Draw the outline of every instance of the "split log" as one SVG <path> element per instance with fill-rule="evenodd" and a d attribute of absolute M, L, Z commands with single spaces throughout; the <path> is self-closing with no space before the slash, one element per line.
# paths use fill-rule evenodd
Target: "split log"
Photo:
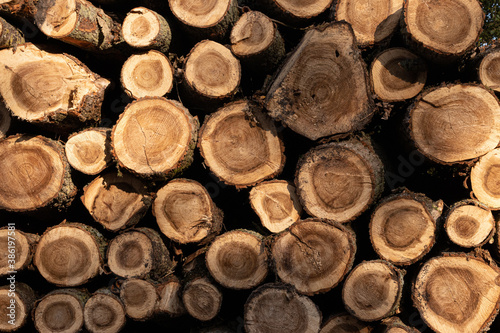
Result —
<path fill-rule="evenodd" d="M 3 101 L 0 100 L 0 139 L 2 139 L 6 136 L 11 124 L 11 116 L 9 111 L 5 105 Z"/>
<path fill-rule="evenodd" d="M 133 278 L 131 278 L 124 281 L 120 289 L 120 297 L 125 307 L 126 315 L 130 318 L 136 321 L 145 321 L 152 318 L 155 314 L 157 305 L 159 298 L 155 287 L 151 282 L 144 280 Z"/>
<path fill-rule="evenodd" d="M 38 124 L 55 131 L 69 131 L 79 127 L 97 124 L 100 120 L 101 114 L 101 106 L 105 90 L 110 82 L 94 73 L 78 60 L 70 55 L 45 52 L 32 44 L 28 43 L 14 48 L 5 49 L 0 51 L 0 76 L 3 78 L 0 83 L 0 93 L 13 115 L 28 122 Z"/>
<path fill-rule="evenodd" d="M 278 233 L 284 230 L 294 223 L 299 220 L 302 213 L 302 207 L 296 194 L 296 188 L 284 180 L 273 180 L 266 181 L 256 185 L 250 192 L 250 205 L 259 217 L 263 226 L 270 231 L 274 233 Z"/>
<path fill-rule="evenodd" d="M 412 293 L 414 305 L 418 310 L 422 318 L 429 327 L 437 333 L 482 332 L 487 331 L 498 312 L 500 301 L 500 289 L 499 276 L 500 270 L 495 266 L 491 257 L 482 258 L 478 255 L 459 253 L 450 253 L 442 256 L 433 258 L 426 262 L 420 270 L 414 284 Z"/>
<path fill-rule="evenodd" d="M 183 291 L 182 298 L 183 302 L 188 314 L 201 321 L 208 321 L 214 318 L 219 313 L 223 297 L 222 293 L 216 285 L 211 282 L 207 277 L 197 277 L 188 282 L 185 286 Z"/>
<path fill-rule="evenodd" d="M 278 137 L 276 128 L 273 122 L 261 112 L 261 108 L 254 104 L 245 100 L 241 100 L 229 104 L 206 117 L 200 132 L 199 148 L 201 155 L 205 158 L 205 163 L 216 176 L 228 185 L 233 185 L 239 188 L 251 186 L 265 179 L 271 178 L 279 174 L 283 169 L 285 158 L 283 153 L 284 149 L 282 142 Z"/>
<path fill-rule="evenodd" d="M 382 260 L 364 261 L 357 266 L 350 272 L 345 281 L 342 292 L 342 298 L 346 308 L 351 314 L 361 320 L 369 322 L 379 320 L 394 315 L 398 310 L 402 294 L 403 282 L 403 272 L 388 262 Z"/>
<path fill-rule="evenodd" d="M 452 206 L 447 214 L 444 225 L 445 230 L 452 242 L 462 247 L 468 248 L 481 246 L 487 243 L 494 235 L 496 227 L 496 222 L 490 209 L 479 202 L 475 200 L 465 200 L 456 203 Z"/>
<path fill-rule="evenodd" d="M 356 43 L 360 48 L 369 47 L 378 44 L 391 37 L 398 27 L 403 10 L 403 0 L 388 0 L 373 2 L 366 2 L 354 0 L 338 0 L 336 4 L 335 14 L 335 18 L 338 22 L 343 20 L 351 24 L 356 38 Z"/>
<path fill-rule="evenodd" d="M 427 77 L 427 67 L 424 61 L 414 54 L 404 48 L 389 48 L 378 54 L 372 62 L 370 69 L 370 78 L 373 91 L 380 100 L 387 102 L 394 102 L 403 101 L 414 97 L 419 94 L 424 87 Z"/>
<path fill-rule="evenodd" d="M 204 244 L 210 242 L 222 230 L 223 213 L 215 204 L 212 200 L 209 193 L 201 184 L 194 180 L 177 178 L 169 182 L 157 192 L 153 205 L 153 213 L 156 218 L 157 223 L 162 233 L 170 239 L 181 244 L 193 243 Z"/>
<path fill-rule="evenodd" d="M 123 22 L 121 33 L 126 43 L 135 48 L 144 49 L 153 49 L 158 50 L 163 53 L 166 53 L 169 49 L 172 37 L 170 27 L 164 17 L 152 10 L 142 7 L 138 7 L 130 10 Z"/>
<path fill-rule="evenodd" d="M 5 276 L 11 274 L 8 272 L 18 272 L 31 267 L 35 249 L 40 237 L 37 234 L 25 233 L 17 229 L 13 226 L 0 228 L 0 248 L 3 249 L 0 253 L 0 276 Z"/>
<path fill-rule="evenodd" d="M 108 289 L 99 289 L 91 296 L 85 304 L 84 311 L 84 323 L 87 330 L 92 333 L 116 333 L 122 330 L 126 323 L 125 309 L 123 304 L 119 297 L 110 292 Z"/>
<path fill-rule="evenodd" d="M 327 9 L 331 7 L 333 0 L 311 0 L 306 2 L 291 0 L 265 0 L 261 2 L 262 9 L 269 13 L 270 17 L 274 18 L 289 25 L 300 27 L 308 25 L 316 18 L 326 11 Z"/>
<path fill-rule="evenodd" d="M 403 193 L 395 194 L 383 199 L 378 205 L 372 215 L 369 228 L 371 242 L 374 249 L 381 258 L 395 265 L 409 265 L 416 262 L 429 252 L 435 243 L 437 231 L 436 221 L 441 214 L 443 206 L 443 201 L 433 202 L 423 194 L 419 194 L 408 191 L 404 191 Z"/>
<path fill-rule="evenodd" d="M 172 317 L 177 317 L 187 313 L 183 303 L 182 298 L 182 285 L 178 278 L 172 275 L 166 281 L 161 283 L 157 288 L 160 297 L 158 305 L 158 313 L 165 313 Z"/>
<path fill-rule="evenodd" d="M 494 93 L 481 86 L 469 84 L 454 84 L 430 89 L 423 92 L 409 109 L 408 117 L 410 136 L 417 148 L 423 155 L 436 162 L 447 164 L 462 162 L 476 158 L 487 153 L 496 147 L 500 139 L 500 104 Z M 440 124 L 439 129 L 435 129 L 435 124 Z"/>
<path fill-rule="evenodd" d="M 355 44 L 355 39 L 352 29 L 348 23 L 342 22 L 336 22 L 315 27 L 308 30 L 297 47 L 284 63 L 267 92 L 266 101 L 266 108 L 272 117 L 281 121 L 296 132 L 312 140 L 337 134 L 343 134 L 362 129 L 371 119 L 373 112 L 373 102 L 371 96 L 365 62 L 361 59 L 361 55 Z"/>
<path fill-rule="evenodd" d="M 472 168 L 470 172 L 470 178 L 472 191 L 476 199 L 491 209 L 496 210 L 500 209 L 500 148 L 497 148 L 482 156 Z"/>
<path fill-rule="evenodd" d="M 49 282 L 58 286 L 68 287 L 77 286 L 84 284 L 102 272 L 104 263 L 106 242 L 103 236 L 96 229 L 86 225 L 78 223 L 71 223 L 63 222 L 63 223 L 47 229 L 40 238 L 34 257 L 34 263 L 41 275 Z"/>
<path fill-rule="evenodd" d="M 491 89 L 497 92 L 500 92 L 500 48 L 496 48 L 485 54 L 482 56 L 477 70 L 477 74 L 482 84 Z"/>
<path fill-rule="evenodd" d="M 163 53 L 153 50 L 146 53 L 138 54 L 133 55 L 126 60 L 122 68 L 121 73 L 120 80 L 123 88 L 130 97 L 136 99 L 149 96 L 154 97 L 161 97 L 170 92 L 173 86 L 174 78 L 173 80 L 174 71 L 169 59 Z"/>
<path fill-rule="evenodd" d="M 137 228 L 117 236 L 110 241 L 107 254 L 109 268 L 116 275 L 127 278 L 150 278 L 156 281 L 166 277 L 173 272 L 175 264 L 170 257 L 170 253 L 163 242 L 160 236 L 155 230 L 148 228 Z"/>
<path fill-rule="evenodd" d="M 120 117 L 112 131 L 112 139 L 113 155 L 120 168 L 124 168 L 137 175 L 145 178 L 164 179 L 172 177 L 188 167 L 193 162 L 193 153 L 196 143 L 199 125 L 197 117 L 193 117 L 185 107 L 178 102 L 159 97 L 146 97 L 130 103 Z"/>
<path fill-rule="evenodd" d="M 115 232 L 122 229 L 135 226 L 145 214 L 151 205 L 152 199 L 151 195 L 147 192 L 146 185 L 137 178 L 125 173 L 117 176 L 115 172 L 111 172 L 98 177 L 89 184 L 84 187 L 84 193 L 81 198 L 82 202 L 96 222 L 100 223 L 105 229 Z"/>
<path fill-rule="evenodd" d="M 25 43 L 24 37 L 21 31 L 16 28 L 0 17 L 0 49 L 13 47 L 17 45 Z"/>
<path fill-rule="evenodd" d="M 384 183 L 383 164 L 369 143 L 356 139 L 351 139 L 346 141 L 329 143 L 314 148 L 299 159 L 295 179 L 297 193 L 306 212 L 315 217 L 325 218 L 340 222 L 347 222 L 353 220 L 368 208 L 379 196 L 383 190 Z"/>
<path fill-rule="evenodd" d="M 385 319 L 382 321 L 383 329 L 382 333 L 420 333 L 420 331 L 412 327 L 410 327 L 404 324 L 399 318 L 395 317 L 390 317 L 392 318 Z"/>
<path fill-rule="evenodd" d="M 300 333 L 313 333 L 318 332 L 320 328 L 322 315 L 318 307 L 311 299 L 296 292 L 292 287 L 282 284 L 277 284 L 270 283 L 262 286 L 254 290 L 247 299 L 244 310 L 244 323 L 245 331 L 249 333 L 277 333 L 281 332 Z"/>
<path fill-rule="evenodd" d="M 359 320 L 355 317 L 349 314 L 345 313 L 341 313 L 333 316 L 328 319 L 323 325 L 319 333 L 368 333 L 372 332 L 373 327 L 366 323 Z M 391 332 L 394 333 L 401 333 L 399 332 Z"/>
<path fill-rule="evenodd" d="M 335 287 L 344 277 L 348 273 L 352 266 L 356 249 L 354 233 L 342 225 L 331 221 L 314 218 L 310 218 L 295 223 L 276 237 L 272 245 L 271 252 L 275 270 L 277 274 L 283 282 L 291 284 L 302 294 L 309 295 L 326 292 Z"/>
<path fill-rule="evenodd" d="M 47 207 L 62 210 L 70 205 L 76 193 L 76 188 L 71 180 L 70 167 L 66 159 L 63 146 L 59 142 L 40 136 L 16 135 L 0 140 L 0 179 L 4 179 L 0 184 L 0 208 L 12 211 L 33 211 L 43 207 Z"/>
<path fill-rule="evenodd" d="M 111 134 L 111 129 L 107 128 L 90 128 L 70 135 L 66 143 L 65 148 L 66 156 L 70 165 L 75 169 L 87 175 L 95 175 L 103 171 L 108 166 L 112 159 L 110 149 L 111 142 L 110 138 Z"/>
<path fill-rule="evenodd" d="M 15 281 L 10 285 L 0 286 L 0 319 L 0 332 L 12 332 L 17 331 L 26 325 L 29 320 L 30 314 L 36 299 L 35 294 L 31 287 L 23 283 Z"/>

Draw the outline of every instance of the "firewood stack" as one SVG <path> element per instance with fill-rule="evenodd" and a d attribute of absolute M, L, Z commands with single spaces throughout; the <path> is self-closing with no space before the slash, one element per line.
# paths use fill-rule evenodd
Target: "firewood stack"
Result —
<path fill-rule="evenodd" d="M 478 44 L 486 16 L 478 0 L 334 0 L 203 0 L 185 0 L 120 2 L 112 0 L 6 0 L 0 4 L 0 272 L 0 332 L 137 332 L 142 330 L 180 332 L 460 332 L 500 331 L 500 322 L 494 320 L 500 308 L 500 239 L 499 235 L 500 185 L 500 46 Z"/>

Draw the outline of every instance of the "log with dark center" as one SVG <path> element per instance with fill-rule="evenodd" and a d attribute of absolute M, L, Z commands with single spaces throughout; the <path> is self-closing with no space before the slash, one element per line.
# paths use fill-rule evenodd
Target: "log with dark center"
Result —
<path fill-rule="evenodd" d="M 105 169 L 110 163 L 112 158 L 111 153 L 111 140 L 110 142 L 111 129 L 107 128 L 89 128 L 71 135 L 68 139 L 65 145 L 65 151 L 68 161 L 73 168 L 85 174 L 92 175 L 96 175 Z"/>
<path fill-rule="evenodd" d="M 361 321 L 355 317 L 347 313 L 341 313 L 335 315 L 331 317 L 323 324 L 321 329 L 319 333 L 369 333 L 372 331 L 373 327 L 366 323 Z"/>
<path fill-rule="evenodd" d="M 126 322 L 125 309 L 123 304 L 119 297 L 110 292 L 108 289 L 100 289 L 91 296 L 85 304 L 84 311 L 84 323 L 87 330 L 92 333 L 116 333 L 121 331 L 124 327 Z"/>
<path fill-rule="evenodd" d="M 471 170 L 470 175 L 471 186 L 475 197 L 483 204 L 492 209 L 496 210 L 500 209 L 500 150 L 498 148 L 481 157 Z"/>
<path fill-rule="evenodd" d="M 5 48 L 13 47 L 17 45 L 25 43 L 24 37 L 21 31 L 16 28 L 0 17 L 0 49 Z"/>
<path fill-rule="evenodd" d="M 222 303 L 222 293 L 217 286 L 205 277 L 197 277 L 188 282 L 185 286 L 183 291 L 182 298 L 185 307 L 188 314 L 201 321 L 208 321 L 216 317 L 220 310 Z"/>
<path fill-rule="evenodd" d="M 478 75 L 480 80 L 482 84 L 500 93 L 500 48 L 496 48 L 490 52 L 481 59 L 478 71 Z"/>
<path fill-rule="evenodd" d="M 0 276 L 9 275 L 9 272 L 16 272 L 21 271 L 31 266 L 36 246 L 39 240 L 39 236 L 35 234 L 25 233 L 11 225 L 11 227 L 4 227 L 0 229 L 0 248 L 5 250 L 0 253 Z"/>
<path fill-rule="evenodd" d="M 36 298 L 35 292 L 31 288 L 31 287 L 24 283 L 16 281 L 12 281 L 13 286 L 10 284 L 0 287 L 0 319 L 0 332 L 11 332 L 18 331 L 28 323 Z"/>
<path fill-rule="evenodd" d="M 137 321 L 145 321 L 152 318 L 155 314 L 159 298 L 155 287 L 150 281 L 132 278 L 124 281 L 120 289 L 120 297 L 125 307 L 126 315 L 130 318 Z"/>
<path fill-rule="evenodd" d="M 152 10 L 142 7 L 137 7 L 130 11 L 123 22 L 121 33 L 126 43 L 135 48 L 144 49 L 156 49 L 163 53 L 168 51 L 172 37 L 170 27 L 164 17 Z"/>

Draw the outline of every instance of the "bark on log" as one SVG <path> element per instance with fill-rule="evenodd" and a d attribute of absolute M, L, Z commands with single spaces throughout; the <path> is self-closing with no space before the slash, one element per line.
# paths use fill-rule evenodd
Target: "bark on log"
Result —
<path fill-rule="evenodd" d="M 24 37 L 21 31 L 20 31 L 15 27 L 10 24 L 2 18 L 0 16 L 0 49 L 13 47 L 17 45 L 25 43 Z"/>
<path fill-rule="evenodd" d="M 69 131 L 79 127 L 97 124 L 100 120 L 101 112 L 101 106 L 105 90 L 110 82 L 94 73 L 78 60 L 70 55 L 51 53 L 42 50 L 32 44 L 28 43 L 14 48 L 5 49 L 0 51 L 0 75 L 3 79 L 0 83 L 0 92 L 7 106 L 14 116 L 29 122 L 42 125 L 46 128 L 56 131 Z"/>
<path fill-rule="evenodd" d="M 109 289 L 99 289 L 91 296 L 85 304 L 84 311 L 84 323 L 87 330 L 92 333 L 117 333 L 122 330 L 126 323 L 126 319 L 125 308 L 120 298 L 109 291 Z"/>
<path fill-rule="evenodd" d="M 1 286 L 0 289 L 0 319 L 0 332 L 12 332 L 17 331 L 26 325 L 29 319 L 33 305 L 36 299 L 35 293 L 31 287 L 26 284 L 17 281 L 13 282 L 14 286 L 9 285 Z M 12 304 L 14 304 L 14 307 L 12 311 Z M 15 290 L 14 294 L 11 290 Z M 13 299 L 15 303 L 11 303 Z"/>
<path fill-rule="evenodd" d="M 124 281 L 120 289 L 120 297 L 125 307 L 126 315 L 130 318 L 136 321 L 145 321 L 152 318 L 155 314 L 159 297 L 156 288 L 151 282 L 144 280 L 133 278 L 131 278 Z"/>
<path fill-rule="evenodd" d="M 0 253 L 0 276 L 4 276 L 9 275 L 9 272 L 18 272 L 31 267 L 34 253 L 40 237 L 36 234 L 26 233 L 14 228 L 13 226 L 7 227 L 0 228 L 0 248 L 3 249 Z"/>
<path fill-rule="evenodd" d="M 476 164 L 472 168 L 470 174 L 471 187 L 475 198 L 483 204 L 493 210 L 500 210 L 500 148 L 496 148 L 480 158 Z"/>
<path fill-rule="evenodd" d="M 478 67 L 477 74 L 482 84 L 491 89 L 497 92 L 500 92 L 500 48 L 497 47 L 486 54 L 484 54 L 480 62 Z"/>
<path fill-rule="evenodd" d="M 130 11 L 123 22 L 121 33 L 126 43 L 135 48 L 144 49 L 155 49 L 165 54 L 169 49 L 172 37 L 170 27 L 164 17 L 152 10 L 142 7 L 137 7 Z"/>
<path fill-rule="evenodd" d="M 185 285 L 182 296 L 183 302 L 188 314 L 201 321 L 208 321 L 214 318 L 219 313 L 222 301 L 223 294 L 216 285 L 211 282 L 207 277 L 198 277 L 191 280 Z"/>
<path fill-rule="evenodd" d="M 0 139 L 3 139 L 6 135 L 10 127 L 11 123 L 11 117 L 10 112 L 3 101 L 4 100 L 0 100 Z"/>
<path fill-rule="evenodd" d="M 59 142 L 40 136 L 16 135 L 0 140 L 0 179 L 4 179 L 0 184 L 0 209 L 15 211 L 32 211 L 46 207 L 62 210 L 69 206 L 76 194 L 76 188 L 71 180 L 70 167 L 66 159 L 63 146 Z"/>
<path fill-rule="evenodd" d="M 172 317 L 177 317 L 187 313 L 183 303 L 182 298 L 182 290 L 183 286 L 177 277 L 172 274 L 166 281 L 160 284 L 157 288 L 160 299 L 158 305 L 158 313 L 165 313 Z"/>
<path fill-rule="evenodd" d="M 207 190 L 199 183 L 193 180 L 177 178 L 171 181 L 157 192 L 153 205 L 153 213 L 156 218 L 157 223 L 162 233 L 170 239 L 181 244 L 194 243 L 205 244 L 211 241 L 222 230 L 223 215 L 222 211 L 218 208 L 212 200 Z"/>
<path fill-rule="evenodd" d="M 287 285 L 270 283 L 262 286 L 254 290 L 247 299 L 244 310 L 244 323 L 245 331 L 249 333 L 277 333 L 281 332 L 300 333 L 315 333 L 319 331 L 322 317 L 320 310 L 314 302 L 309 298 L 298 293 L 291 287 Z"/>
<path fill-rule="evenodd" d="M 271 253 L 275 269 L 277 274 L 283 282 L 291 284 L 302 294 L 309 295 L 326 292 L 336 286 L 350 270 L 352 266 L 356 249 L 354 233 L 342 225 L 331 221 L 314 218 L 310 218 L 295 223 L 287 230 L 279 234 L 272 243 Z"/>
<path fill-rule="evenodd" d="M 404 324 L 399 318 L 395 317 L 391 317 L 382 321 L 383 329 L 382 333 L 419 333 L 420 331 L 412 327 L 410 327 Z"/>
<path fill-rule="evenodd" d="M 359 320 L 355 317 L 349 314 L 345 313 L 341 313 L 335 315 L 331 317 L 323 324 L 321 329 L 319 333 L 368 333 L 372 332 L 373 327 L 366 323 Z M 394 333 L 401 333 L 399 332 L 391 332 Z"/>
<path fill-rule="evenodd" d="M 111 129 L 107 128 L 90 128 L 70 135 L 65 145 L 65 151 L 69 164 L 75 169 L 87 175 L 95 175 L 103 171 L 110 163 L 112 158 L 111 153 Z"/>
<path fill-rule="evenodd" d="M 282 0 L 263 0 L 265 1 L 255 1 L 257 7 L 259 2 L 263 11 L 267 12 L 269 16 L 292 26 L 302 27 L 308 25 L 316 18 L 326 11 L 332 4 L 334 0 L 314 0 L 308 1 Z"/>
<path fill-rule="evenodd" d="M 111 172 L 98 177 L 89 184 L 84 187 L 84 193 L 81 198 L 82 202 L 96 222 L 100 223 L 105 229 L 115 232 L 126 228 L 135 226 L 145 214 L 151 205 L 152 199 L 151 195 L 147 192 L 145 184 L 137 178 L 125 173 L 118 176 L 115 172 Z"/>
<path fill-rule="evenodd" d="M 31 22 L 34 20 L 34 17 L 37 11 L 37 7 L 38 0 L 2 0 L 0 4 L 0 13 L 7 15 L 13 15 L 14 17 L 18 17 L 23 18 Z"/>

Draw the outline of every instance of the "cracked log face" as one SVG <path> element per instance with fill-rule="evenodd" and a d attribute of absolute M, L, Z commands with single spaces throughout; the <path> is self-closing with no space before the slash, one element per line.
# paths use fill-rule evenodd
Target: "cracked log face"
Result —
<path fill-rule="evenodd" d="M 183 303 L 188 313 L 193 317 L 201 321 L 208 321 L 214 318 L 219 313 L 222 303 L 223 294 L 216 286 L 205 277 L 200 277 L 192 280 L 185 285 L 182 296 Z"/>
<path fill-rule="evenodd" d="M 272 20 L 262 13 L 255 11 L 250 11 L 242 15 L 239 20 L 234 26 L 231 32 L 230 41 L 231 39 L 231 51 L 238 57 L 248 57 L 262 52 L 266 49 L 269 48 L 273 41 L 277 32 L 277 29 Z"/>
<path fill-rule="evenodd" d="M 78 21 L 77 4 L 78 0 L 51 0 L 44 3 L 40 3 L 38 7 L 40 12 L 36 15 L 37 23 L 40 30 L 46 35 L 50 37 L 57 38 L 64 37 L 70 34 L 76 27 Z"/>
<path fill-rule="evenodd" d="M 152 283 L 141 279 L 132 278 L 125 280 L 121 286 L 120 291 L 120 297 L 125 307 L 127 316 L 132 319 L 138 321 L 144 321 L 150 319 L 153 315 L 159 298 L 156 289 Z"/>
<path fill-rule="evenodd" d="M 431 329 L 438 333 L 481 332 L 487 331 L 489 326 L 497 314 L 500 300 L 500 284 L 499 269 L 495 266 L 480 258 L 460 253 L 456 253 L 433 258 L 424 264 L 419 273 L 413 287 L 413 301 L 415 306 L 419 311 L 422 318 Z"/>
<path fill-rule="evenodd" d="M 41 333 L 62 332 L 78 332 L 83 328 L 84 320 L 84 316 L 83 312 L 84 308 L 84 300 L 77 292 L 73 293 L 69 289 L 66 293 L 64 289 L 60 291 L 57 291 L 42 298 L 38 304 L 34 312 L 33 318 L 37 331 Z"/>
<path fill-rule="evenodd" d="M 470 173 L 471 186 L 475 197 L 482 203 L 492 209 L 500 209 L 500 149 L 497 148 L 480 158 L 478 162 L 475 164 Z"/>
<path fill-rule="evenodd" d="M 342 225 L 326 220 L 312 218 L 294 223 L 288 230 L 287 230 L 277 236 L 273 243 L 271 250 L 276 272 L 283 282 L 291 284 L 300 292 L 306 295 L 311 295 L 328 291 L 337 285 L 344 277 L 352 267 L 355 251 L 355 235 Z"/>
<path fill-rule="evenodd" d="M 126 43 L 135 48 L 150 49 L 157 49 L 162 52 L 167 52 L 169 48 L 172 36 L 171 35 L 170 27 L 166 20 L 159 14 L 149 9 L 142 7 L 138 7 L 131 10 L 127 15 L 122 26 L 122 35 Z"/>
<path fill-rule="evenodd" d="M 481 61 L 478 72 L 481 83 L 490 88 L 500 93 L 500 49 L 496 49 L 485 56 Z"/>
<path fill-rule="evenodd" d="M 493 93 L 481 86 L 457 84 L 438 88 L 422 93 L 409 111 L 410 135 L 420 152 L 429 158 L 440 163 L 456 163 L 476 158 L 487 153 L 495 148 L 500 140 L 500 103 Z M 437 129 L 436 124 L 441 124 Z"/>
<path fill-rule="evenodd" d="M 101 128 L 91 128 L 74 134 L 69 137 L 65 145 L 65 151 L 68 161 L 73 168 L 85 174 L 92 175 L 96 175 L 105 169 L 111 161 L 112 158 L 110 150 L 110 139 L 111 129 Z"/>
<path fill-rule="evenodd" d="M 115 333 L 120 332 L 125 325 L 126 321 L 125 309 L 120 299 L 114 295 L 97 292 L 85 303 L 84 312 L 84 323 L 87 330 L 92 333 Z"/>
<path fill-rule="evenodd" d="M 323 325 L 319 333 L 369 333 L 372 331 L 372 327 L 366 323 L 361 321 L 355 317 L 349 314 L 345 313 L 341 313 L 333 316 L 326 321 Z M 394 333 L 402 333 L 400 332 L 391 332 Z"/>

